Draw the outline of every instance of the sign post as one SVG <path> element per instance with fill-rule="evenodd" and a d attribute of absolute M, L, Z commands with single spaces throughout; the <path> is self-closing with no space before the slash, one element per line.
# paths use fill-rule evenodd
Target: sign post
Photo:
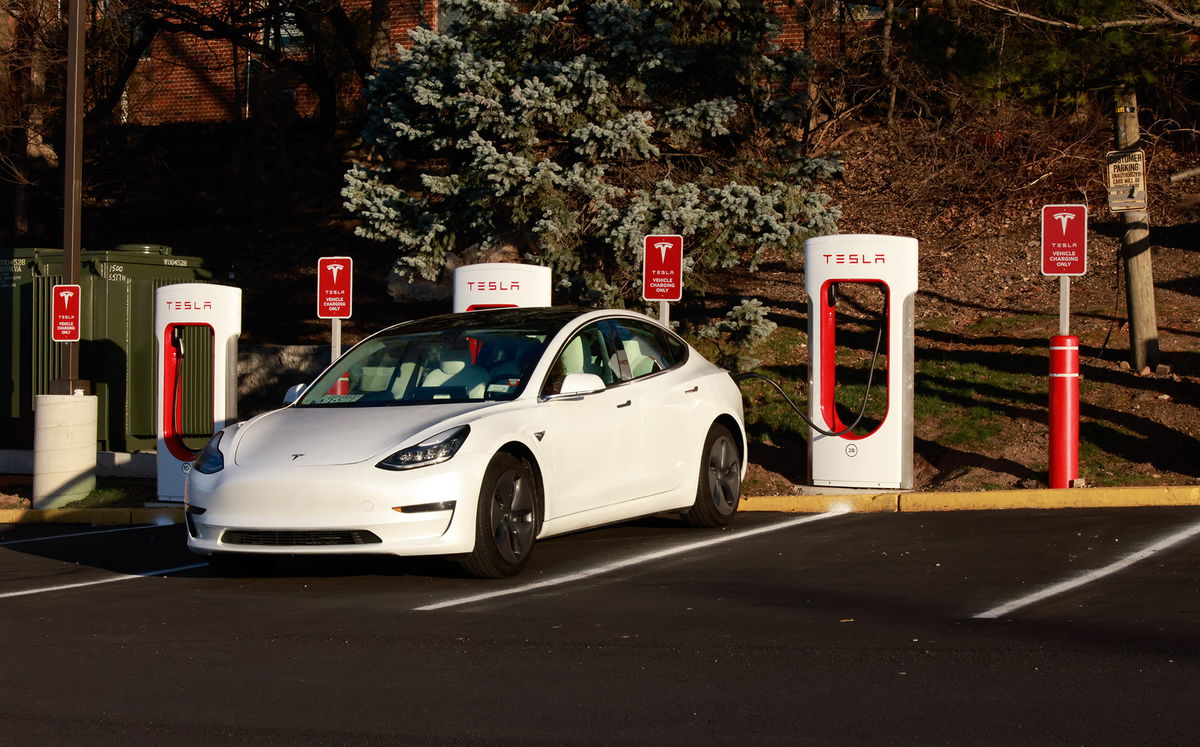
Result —
<path fill-rule="evenodd" d="M 643 287 L 643 300 L 659 302 L 659 321 L 666 326 L 670 325 L 669 310 L 669 302 L 682 299 L 683 276 L 683 240 L 681 235 L 647 235 L 644 240 Z"/>
<path fill-rule="evenodd" d="M 1079 373 L 1078 337 L 1070 335 L 1070 277 L 1085 275 L 1087 263 L 1087 208 L 1083 205 L 1047 205 L 1042 208 L 1041 232 L 1042 236 L 1042 274 L 1049 276 L 1058 275 L 1060 285 L 1060 309 L 1059 334 L 1050 339 L 1049 406 L 1049 483 L 1051 488 L 1072 488 L 1078 480 Z"/>
<path fill-rule="evenodd" d="M 337 257 L 320 257 L 318 264 L 318 287 L 317 292 L 318 318 L 331 320 L 331 360 L 336 360 L 341 354 L 341 320 L 352 316 L 352 281 L 353 261 L 351 257 L 339 256 Z"/>

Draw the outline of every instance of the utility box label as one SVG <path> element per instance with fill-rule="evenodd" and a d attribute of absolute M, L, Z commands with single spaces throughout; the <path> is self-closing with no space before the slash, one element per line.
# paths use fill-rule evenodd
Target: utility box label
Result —
<path fill-rule="evenodd" d="M 643 299 L 649 301 L 678 301 L 682 298 L 683 238 L 678 235 L 647 235 L 644 240 Z"/>
<path fill-rule="evenodd" d="M 80 342 L 81 312 L 81 300 L 80 285 L 54 285 L 52 291 L 52 321 L 51 328 L 52 342 Z"/>
<path fill-rule="evenodd" d="M 1055 275 L 1080 276 L 1086 274 L 1087 260 L 1087 209 L 1085 205 L 1047 205 L 1042 208 L 1041 232 L 1042 240 L 1042 275 Z"/>
<path fill-rule="evenodd" d="M 1146 209 L 1147 205 L 1145 170 L 1145 153 L 1141 150 L 1134 151 L 1111 151 L 1106 154 L 1106 180 L 1108 191 L 1108 203 L 1111 212 L 1123 212 Z"/>
<path fill-rule="evenodd" d="M 318 319 L 339 319 L 350 318 L 352 314 L 352 276 L 353 260 L 349 257 L 321 257 L 318 263 Z"/>

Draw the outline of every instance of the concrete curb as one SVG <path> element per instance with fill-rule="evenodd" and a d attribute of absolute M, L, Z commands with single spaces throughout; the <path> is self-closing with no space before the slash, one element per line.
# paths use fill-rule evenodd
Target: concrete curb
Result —
<path fill-rule="evenodd" d="M 833 510 L 845 510 L 855 513 L 882 513 L 976 510 L 1040 509 L 1176 506 L 1200 506 L 1200 485 L 1194 486 L 1004 490 L 1000 491 L 945 493 L 897 493 L 825 495 L 764 496 L 743 498 L 738 510 L 760 512 L 821 513 Z M 180 524 L 183 520 L 183 507 L 80 509 L 0 509 L 0 524 L 70 523 L 100 525 Z"/>

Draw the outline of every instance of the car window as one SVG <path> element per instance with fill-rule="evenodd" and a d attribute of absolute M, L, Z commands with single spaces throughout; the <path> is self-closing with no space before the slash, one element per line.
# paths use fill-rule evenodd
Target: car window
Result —
<path fill-rule="evenodd" d="M 616 339 L 617 353 L 616 357 L 621 366 L 623 378 L 637 379 L 672 368 L 686 361 L 687 351 L 686 345 L 672 335 L 654 325 L 636 320 L 619 319 L 611 321 L 613 335 Z"/>
<path fill-rule="evenodd" d="M 514 399 L 521 392 L 544 350 L 549 335 L 539 330 L 519 329 L 478 329 L 464 328 L 385 336 L 371 339 L 354 348 L 306 391 L 297 406 L 370 406 Z"/>
<path fill-rule="evenodd" d="M 582 330 L 570 339 L 559 353 L 551 367 L 541 392 L 543 396 L 559 393 L 563 380 L 568 373 L 590 373 L 599 376 L 607 387 L 620 380 L 617 371 L 608 364 L 613 353 L 603 324 L 592 324 Z"/>

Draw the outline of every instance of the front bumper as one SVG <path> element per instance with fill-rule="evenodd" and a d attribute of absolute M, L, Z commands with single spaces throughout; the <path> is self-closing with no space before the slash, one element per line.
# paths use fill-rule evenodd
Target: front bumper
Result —
<path fill-rule="evenodd" d="M 197 553 L 231 552 L 273 554 L 367 554 L 430 555 L 467 553 L 472 549 L 480 483 L 488 462 L 484 456 L 460 453 L 446 463 L 404 471 L 381 470 L 369 464 L 297 467 L 284 466 L 247 468 L 235 465 L 210 476 L 192 472 L 186 485 L 188 548 Z"/>

